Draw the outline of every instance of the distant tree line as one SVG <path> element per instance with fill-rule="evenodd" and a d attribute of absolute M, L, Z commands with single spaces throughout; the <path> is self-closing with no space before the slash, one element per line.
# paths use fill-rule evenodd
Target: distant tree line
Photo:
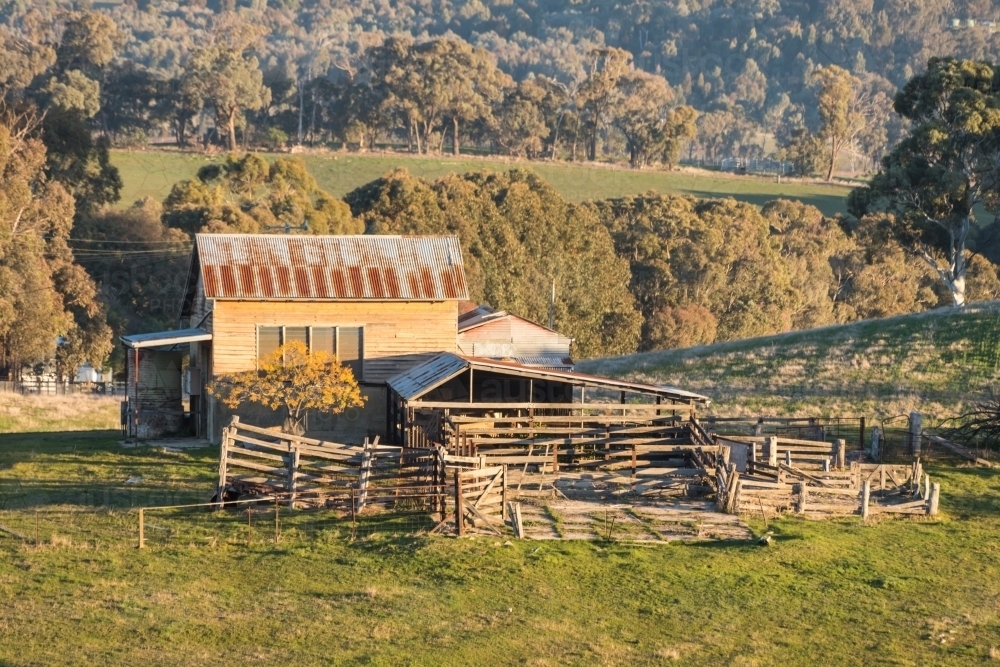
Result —
<path fill-rule="evenodd" d="M 619 3 L 557 1 L 543 5 L 522 0 L 466 0 L 436 10 L 419 3 L 379 3 L 320 0 L 171 2 L 128 0 L 111 11 L 97 12 L 114 20 L 116 56 L 99 78 L 99 111 L 87 122 L 119 146 L 142 145 L 168 131 L 180 145 L 210 139 L 228 147 L 330 145 L 365 150 L 389 144 L 419 152 L 473 150 L 536 158 L 627 160 L 634 166 L 691 159 L 776 157 L 792 163 L 797 173 L 829 177 L 839 168 L 870 172 L 905 132 L 906 119 L 891 113 L 891 96 L 933 56 L 944 54 L 986 59 L 1000 57 L 999 37 L 985 28 L 953 30 L 950 17 L 992 14 L 993 2 L 918 4 L 891 0 L 802 2 L 694 0 L 649 6 L 636 0 Z M 11 2 L 0 5 L 0 48 L 17 68 L 31 67 L 60 36 L 74 2 L 59 0 L 50 4 Z M 59 84 L 85 98 L 84 81 L 68 76 Z"/>

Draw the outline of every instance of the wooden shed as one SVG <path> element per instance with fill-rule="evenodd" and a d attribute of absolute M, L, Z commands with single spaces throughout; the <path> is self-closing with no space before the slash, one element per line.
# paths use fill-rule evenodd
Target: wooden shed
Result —
<path fill-rule="evenodd" d="M 341 236 L 196 234 L 180 321 L 182 330 L 200 332 L 188 344 L 190 409 L 194 434 L 216 441 L 231 414 L 221 403 L 205 395 L 204 386 L 218 376 L 257 368 L 257 362 L 282 344 L 298 339 L 311 349 L 332 352 L 353 369 L 367 399 L 365 407 L 336 415 L 311 413 L 307 419 L 307 430 L 340 440 L 357 441 L 385 429 L 386 379 L 444 351 L 456 351 L 458 302 L 469 299 L 460 245 L 454 236 Z M 248 405 L 238 411 L 245 420 L 258 424 L 279 425 L 278 415 Z"/>
<path fill-rule="evenodd" d="M 512 361 L 523 365 L 566 370 L 573 370 L 571 351 L 572 339 L 554 330 L 522 317 L 482 305 L 458 317 L 458 350 L 461 354 L 473 357 Z"/>

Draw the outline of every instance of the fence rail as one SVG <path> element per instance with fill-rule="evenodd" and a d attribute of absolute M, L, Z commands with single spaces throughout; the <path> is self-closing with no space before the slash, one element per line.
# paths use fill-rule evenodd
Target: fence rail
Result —
<path fill-rule="evenodd" d="M 95 394 L 113 396 L 125 396 L 127 390 L 125 382 L 90 383 L 86 382 L 73 383 L 69 382 L 58 382 L 54 380 L 23 380 L 19 381 L 0 381 L 0 392 L 27 395 L 33 394 L 48 395 Z"/>

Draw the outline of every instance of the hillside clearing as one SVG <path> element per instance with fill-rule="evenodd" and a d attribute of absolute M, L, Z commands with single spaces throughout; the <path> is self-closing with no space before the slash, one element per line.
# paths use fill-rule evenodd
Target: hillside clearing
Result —
<path fill-rule="evenodd" d="M 872 320 L 680 350 L 661 351 L 579 363 L 580 371 L 675 385 L 713 398 L 712 412 L 722 415 L 831 416 L 865 415 L 886 418 L 919 409 L 933 419 L 949 417 L 984 394 L 1000 376 L 1000 302 L 984 302 L 958 310 L 947 308 L 880 320 Z"/>
<path fill-rule="evenodd" d="M 462 173 L 487 169 L 502 171 L 520 167 L 531 169 L 543 177 L 568 200 L 574 202 L 638 194 L 652 190 L 667 194 L 681 194 L 704 198 L 730 197 L 760 205 L 777 198 L 796 199 L 815 206 L 827 215 L 845 212 L 848 188 L 817 183 L 776 182 L 773 178 L 694 171 L 637 171 L 621 168 L 591 167 L 581 164 L 556 164 L 496 159 L 458 159 L 443 157 L 415 157 L 396 155 L 390 157 L 345 154 L 325 156 L 300 155 L 323 189 L 338 197 L 397 168 L 405 168 L 417 176 L 433 179 L 452 173 Z M 143 197 L 152 197 L 162 202 L 175 182 L 194 177 L 200 167 L 224 158 L 191 153 L 167 152 L 117 152 L 112 153 L 112 163 L 119 168 L 124 184 L 121 203 L 126 206 Z M 289 157 L 286 153 L 272 157 Z"/>

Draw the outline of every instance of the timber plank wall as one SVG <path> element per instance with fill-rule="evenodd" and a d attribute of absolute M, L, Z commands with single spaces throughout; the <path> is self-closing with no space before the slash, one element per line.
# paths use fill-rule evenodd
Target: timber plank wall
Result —
<path fill-rule="evenodd" d="M 213 374 L 218 375 L 255 369 L 257 357 L 257 326 L 363 326 L 364 382 L 379 383 L 434 354 L 444 351 L 455 352 L 457 331 L 457 303 L 453 301 L 433 302 L 390 302 L 368 301 L 349 302 L 295 301 L 236 301 L 216 300 L 212 320 L 213 346 Z"/>

